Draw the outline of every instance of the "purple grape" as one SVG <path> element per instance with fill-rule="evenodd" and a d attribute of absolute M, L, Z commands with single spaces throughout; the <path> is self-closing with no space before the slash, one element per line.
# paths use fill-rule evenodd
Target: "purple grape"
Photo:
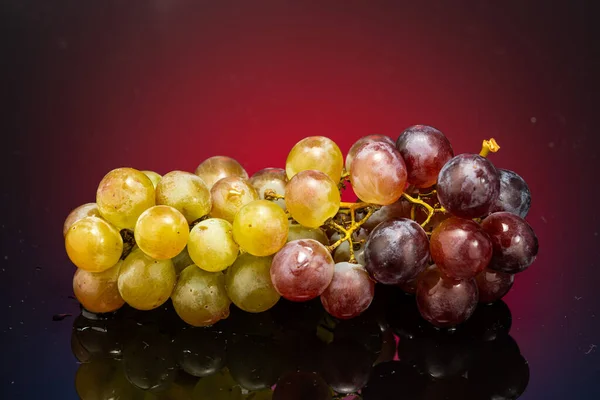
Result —
<path fill-rule="evenodd" d="M 518 216 L 508 212 L 498 212 L 490 215 L 483 221 L 481 226 L 490 237 L 493 245 L 493 252 L 492 259 L 489 265 L 490 269 L 512 274 L 524 271 L 532 264 L 536 257 L 538 252 L 538 240 L 532 228 L 525 220 Z"/>
<path fill-rule="evenodd" d="M 402 218 L 382 222 L 371 232 L 365 248 L 366 266 L 367 271 L 379 282 L 392 285 L 397 285 L 416 277 L 427 265 L 430 258 L 428 237 L 422 227 L 413 220 Z"/>
<path fill-rule="evenodd" d="M 374 295 L 375 285 L 362 265 L 346 262 L 336 263 L 332 281 L 321 295 L 322 304 L 329 314 L 340 319 L 349 319 L 357 316 L 366 310 L 372 302 Z"/>
<path fill-rule="evenodd" d="M 454 215 L 463 218 L 474 218 L 486 215 L 497 199 L 500 191 L 500 181 L 498 171 L 488 159 L 475 154 L 462 154 L 453 158 L 445 164 L 438 176 L 437 192 L 439 201 L 444 208 Z"/>
<path fill-rule="evenodd" d="M 479 302 L 484 303 L 492 303 L 504 297 L 509 291 L 513 285 L 514 281 L 514 275 L 486 268 L 476 276 L 476 281 L 479 291 Z"/>
<path fill-rule="evenodd" d="M 528 186 L 524 179 L 513 171 L 502 169 L 498 169 L 500 180 L 500 192 L 496 201 L 490 209 L 491 213 L 504 211 L 513 213 L 523 218 L 525 218 L 531 206 L 531 194 Z"/>

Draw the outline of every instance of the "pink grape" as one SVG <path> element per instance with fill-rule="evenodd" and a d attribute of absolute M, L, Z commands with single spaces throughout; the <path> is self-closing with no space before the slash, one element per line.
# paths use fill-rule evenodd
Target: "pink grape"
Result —
<path fill-rule="evenodd" d="M 321 295 L 321 301 L 326 311 L 333 316 L 340 319 L 349 319 L 358 316 L 368 308 L 374 298 L 375 283 L 369 276 L 366 270 L 360 265 L 347 262 L 336 263 L 332 281 Z"/>

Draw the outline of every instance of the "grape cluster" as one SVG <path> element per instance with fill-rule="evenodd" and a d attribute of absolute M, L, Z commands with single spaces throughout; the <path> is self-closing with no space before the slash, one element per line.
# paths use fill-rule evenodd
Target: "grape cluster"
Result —
<path fill-rule="evenodd" d="M 99 313 L 114 311 L 126 303 L 139 310 L 152 310 L 171 299 L 179 316 L 191 326 L 208 326 L 228 317 L 231 302 L 246 312 L 259 313 L 272 308 L 281 297 L 299 303 L 320 297 L 325 310 L 338 319 L 350 319 L 366 311 L 373 299 L 376 283 L 395 286 L 415 295 L 420 315 L 437 327 L 452 327 L 468 319 L 479 302 L 489 303 L 501 299 L 513 285 L 514 275 L 527 269 L 537 256 L 538 242 L 533 230 L 524 219 L 532 201 L 526 182 L 513 171 L 497 169 L 486 156 L 500 148 L 493 139 L 484 141 L 481 153 L 455 155 L 447 138 L 438 129 L 417 124 L 405 130 L 395 141 L 384 135 L 369 135 L 355 142 L 345 160 L 337 144 L 325 137 L 309 137 L 298 142 L 288 154 L 285 169 L 265 168 L 250 177 L 238 162 L 222 155 L 204 160 L 194 172 L 173 171 L 161 176 L 154 172 L 122 167 L 109 172 L 99 184 L 95 201 L 72 210 L 63 227 L 68 256 L 78 268 L 72 281 L 76 297 L 87 310 Z M 353 203 L 341 202 L 341 192 L 349 183 L 360 201 Z"/>

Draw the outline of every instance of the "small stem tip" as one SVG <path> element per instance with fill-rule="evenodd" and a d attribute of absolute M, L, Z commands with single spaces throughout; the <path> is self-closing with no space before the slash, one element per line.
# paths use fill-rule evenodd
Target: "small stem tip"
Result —
<path fill-rule="evenodd" d="M 494 138 L 490 138 L 489 140 L 484 140 L 482 144 L 482 148 L 479 154 L 479 155 L 483 157 L 487 157 L 490 152 L 495 153 L 500 150 L 500 147 Z"/>

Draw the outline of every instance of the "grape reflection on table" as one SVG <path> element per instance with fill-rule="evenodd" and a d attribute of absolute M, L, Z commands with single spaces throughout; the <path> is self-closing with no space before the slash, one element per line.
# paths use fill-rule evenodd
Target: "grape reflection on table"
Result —
<path fill-rule="evenodd" d="M 72 352 L 81 363 L 75 377 L 76 391 L 82 399 L 256 400 L 387 399 L 391 398 L 414 399 L 516 399 L 525 391 L 529 378 L 529 368 L 516 343 L 510 336 L 511 314 L 506 304 L 500 301 L 492 305 L 480 305 L 470 320 L 453 331 L 438 330 L 422 319 L 415 305 L 415 300 L 394 287 L 378 287 L 372 307 L 364 314 L 352 320 L 336 321 L 327 314 L 318 300 L 304 303 L 294 303 L 282 300 L 268 312 L 250 314 L 233 307 L 230 317 L 208 328 L 194 328 L 181 321 L 169 303 L 155 310 L 142 312 L 126 307 L 110 315 L 96 315 L 83 310 L 73 323 Z"/>

